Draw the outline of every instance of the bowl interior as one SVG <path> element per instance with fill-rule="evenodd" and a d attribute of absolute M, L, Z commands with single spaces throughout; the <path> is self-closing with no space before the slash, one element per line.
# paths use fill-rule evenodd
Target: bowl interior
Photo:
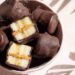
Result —
<path fill-rule="evenodd" d="M 22 1 L 23 5 L 28 6 L 26 7 L 30 8 L 30 10 L 31 12 L 37 8 L 37 7 L 41 7 L 43 9 L 48 10 L 53 12 L 50 8 L 43 4 L 37 1 L 26 1 L 28 2 Z M 43 59 L 39 60 L 41 59 L 31 58 L 33 59 L 31 63 L 30 68 L 32 68 L 36 67 L 37 69 L 37 67 L 42 65 L 42 64 L 46 63 L 51 60 L 50 58 L 46 59 L 41 60 Z M 58 37 L 60 44 L 61 46 L 62 40 L 62 30 L 60 22 L 59 23 L 55 33 L 53 35 L 57 37 Z M 1 59 L 3 60 L 0 60 L 0 65 L 7 69 L 8 69 L 9 72 L 12 68 L 8 66 L 4 63 L 6 54 L 6 52 L 3 53 L 5 54 L 0 54 L 1 55 L 0 58 Z"/>

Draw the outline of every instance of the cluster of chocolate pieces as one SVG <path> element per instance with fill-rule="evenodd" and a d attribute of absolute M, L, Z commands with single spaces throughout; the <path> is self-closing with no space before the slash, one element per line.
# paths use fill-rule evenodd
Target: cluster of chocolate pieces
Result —
<path fill-rule="evenodd" d="M 29 65 L 32 59 L 32 55 L 31 54 L 32 50 L 34 50 L 34 54 L 40 58 L 51 58 L 57 53 L 60 46 L 59 41 L 60 40 L 56 37 L 52 35 L 55 33 L 55 32 L 57 28 L 58 24 L 58 18 L 56 14 L 51 11 L 45 10 L 40 7 L 37 7 L 34 11 L 30 12 L 30 9 L 25 6 L 18 0 L 13 0 L 15 1 L 11 0 L 7 0 L 2 6 L 4 5 L 5 6 L 4 8 L 4 12 L 3 10 L 1 14 L 0 12 L 0 14 L 2 18 L 0 18 L 1 20 L 3 17 L 3 21 L 2 19 L 1 24 L 6 24 L 2 22 L 5 22 L 5 20 L 9 20 L 12 21 L 9 26 L 7 25 L 5 26 L 8 26 L 11 31 L 11 33 L 13 37 L 14 41 L 12 43 L 8 48 L 7 54 L 6 58 L 7 56 L 6 63 L 10 66 L 11 66 L 15 68 L 24 70 L 24 69 L 28 68 Z M 1 27 L 0 34 L 0 51 L 5 50 L 8 45 L 10 41 L 9 41 L 8 37 L 2 28 Z M 35 47 L 33 47 L 29 45 L 27 45 L 27 43 L 35 39 L 36 40 Z"/>

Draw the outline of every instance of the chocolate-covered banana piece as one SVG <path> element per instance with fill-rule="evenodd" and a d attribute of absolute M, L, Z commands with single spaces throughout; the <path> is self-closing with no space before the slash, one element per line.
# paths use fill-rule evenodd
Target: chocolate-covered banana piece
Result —
<path fill-rule="evenodd" d="M 58 16 L 57 15 L 53 15 L 51 18 L 51 19 L 48 26 L 48 31 L 50 34 L 54 33 L 58 25 L 59 21 L 58 20 Z"/>
<path fill-rule="evenodd" d="M 38 40 L 36 46 L 35 52 L 39 57 L 40 58 L 44 58 L 48 57 L 51 58 L 57 53 L 60 46 L 58 38 L 54 36 L 49 35 L 48 33 L 43 33 L 45 34 L 40 34 L 38 38 Z"/>
<path fill-rule="evenodd" d="M 3 20 L 2 16 L 0 16 L 0 26 L 1 28 L 4 24 L 4 18 Z"/>
<path fill-rule="evenodd" d="M 40 25 L 39 27 L 42 27 L 43 29 L 45 29 L 45 30 L 47 29 L 50 34 L 53 34 L 55 31 L 58 25 L 58 18 L 56 14 L 50 11 L 42 9 L 40 7 L 37 8 L 33 11 L 32 16 L 33 16 L 33 18 L 35 19 L 36 22 L 39 22 Z M 45 28 L 47 28 L 45 29 Z"/>
<path fill-rule="evenodd" d="M 10 10 L 15 2 L 15 0 L 5 0 L 0 6 L 0 16 L 4 16 L 5 17 L 8 13 L 9 11 L 10 13 Z"/>
<path fill-rule="evenodd" d="M 13 21 L 20 19 L 26 16 L 29 16 L 30 14 L 29 9 L 26 7 L 20 2 L 16 1 L 12 6 L 12 8 L 11 8 L 9 13 L 8 11 L 7 17 Z"/>
<path fill-rule="evenodd" d="M 5 33 L 1 30 L 0 31 L 0 51 L 4 50 L 7 45 L 9 42 L 9 41 Z"/>
<path fill-rule="evenodd" d="M 59 41 L 61 43 L 60 37 L 59 36 L 61 33 L 61 29 L 58 25 L 58 24 L 61 25 L 58 22 L 58 17 L 55 13 L 50 10 L 47 9 L 49 8 L 39 2 L 34 0 L 6 0 L 2 5 L 1 3 L 0 10 L 0 42 L 0 51 L 4 50 L 0 56 L 0 58 L 4 57 L 3 58 L 0 62 L 3 67 L 8 68 L 10 69 L 19 71 L 29 69 L 27 68 L 32 68 L 40 65 L 47 62 L 56 55 L 60 47 Z M 9 41 L 13 41 L 10 45 Z M 33 52 L 32 50 L 33 48 Z M 7 74 L 7 71 L 6 72 Z"/>
<path fill-rule="evenodd" d="M 11 6 L 6 3 L 8 2 L 4 1 L 5 2 L 1 4 L 0 7 L 0 27 L 4 26 L 4 24 L 5 26 L 7 22 L 4 18 Z"/>
<path fill-rule="evenodd" d="M 32 12 L 32 15 L 35 21 L 37 22 L 40 18 L 40 17 L 44 11 L 44 10 L 38 7 Z"/>
<path fill-rule="evenodd" d="M 11 22 L 24 17 L 25 16 L 26 16 L 30 15 L 29 10 L 27 7 L 23 6 L 23 5 L 20 1 L 16 0 L 6 0 L 5 2 L 0 5 L 0 17 L 4 18 L 3 19 L 3 22 L 0 23 L 3 25 L 9 25 Z"/>
<path fill-rule="evenodd" d="M 42 9 L 39 7 L 37 7 L 32 13 L 33 18 L 37 21 L 40 21 L 40 19 L 42 23 L 43 22 L 47 24 L 49 23 L 51 17 L 54 13 L 50 11 Z"/>
<path fill-rule="evenodd" d="M 29 9 L 23 5 L 20 1 L 21 0 L 6 0 L 5 2 L 0 5 L 0 16 L 2 16 L 11 20 L 14 20 L 22 18 L 25 16 L 31 15 L 30 14 Z"/>
<path fill-rule="evenodd" d="M 51 17 L 55 14 L 53 12 L 45 10 L 42 11 L 44 11 L 41 16 L 39 20 L 40 23 L 45 23 L 43 24 L 48 25 L 50 20 L 51 20 Z"/>
<path fill-rule="evenodd" d="M 29 41 L 32 37 L 36 37 L 34 36 L 36 35 L 38 31 L 36 25 L 31 19 L 30 17 L 26 17 L 22 19 L 12 23 L 10 26 L 12 30 L 12 34 L 18 43 L 25 43 Z"/>
<path fill-rule="evenodd" d="M 31 60 L 31 53 L 32 47 L 27 45 L 23 45 L 17 44 L 13 42 L 10 46 L 7 53 L 7 57 L 6 64 L 16 69 L 22 70 L 26 70 L 24 69 L 28 68 L 29 65 Z"/>

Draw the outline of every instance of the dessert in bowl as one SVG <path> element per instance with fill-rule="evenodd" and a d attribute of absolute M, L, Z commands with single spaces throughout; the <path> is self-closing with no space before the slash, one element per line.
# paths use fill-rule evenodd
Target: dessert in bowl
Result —
<path fill-rule="evenodd" d="M 57 14 L 56 14 L 49 8 L 45 5 L 37 1 L 33 1 L 17 0 L 6 0 L 1 6 L 1 12 L 3 13 L 0 13 L 1 24 L 0 29 L 0 36 L 3 36 L 0 38 L 1 42 L 3 40 L 1 39 L 6 40 L 0 43 L 0 57 L 2 60 L 0 60 L 1 69 L 3 67 L 5 72 L 8 72 L 8 75 L 11 70 L 11 75 L 14 74 L 20 74 L 24 73 L 28 70 L 34 71 L 42 66 L 47 63 L 50 62 L 59 51 L 61 46 L 62 38 L 62 32 L 61 25 L 58 18 Z M 2 33 L 3 31 L 3 34 L 1 34 Z M 3 48 L 1 48 L 2 47 L 3 45 Z M 6 41 L 6 44 L 5 42 Z"/>

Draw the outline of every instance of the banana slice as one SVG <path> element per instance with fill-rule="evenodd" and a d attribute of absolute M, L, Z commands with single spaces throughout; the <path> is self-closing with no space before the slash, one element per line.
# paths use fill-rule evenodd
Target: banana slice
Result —
<path fill-rule="evenodd" d="M 15 24 L 17 23 L 12 23 L 10 26 L 13 31 L 18 31 L 19 29 L 19 27 Z"/>
<path fill-rule="evenodd" d="M 22 45 L 14 43 L 12 43 L 12 44 L 8 50 L 6 63 L 11 66 L 15 68 L 15 66 L 18 66 L 16 68 L 19 69 L 20 67 L 24 69 L 28 67 L 29 65 L 28 64 L 30 63 L 31 59 L 31 53 L 32 47 L 27 45 Z"/>
<path fill-rule="evenodd" d="M 29 62 L 29 60 L 21 59 L 16 58 L 12 56 L 8 56 L 7 58 L 7 62 L 6 63 L 11 66 L 15 68 L 22 69 L 22 70 L 28 67 L 29 65 L 30 60 Z"/>
<path fill-rule="evenodd" d="M 17 41 L 18 41 L 28 38 L 33 36 L 31 35 L 33 35 L 37 32 L 37 28 L 35 26 L 35 22 L 34 24 L 30 17 L 26 17 L 22 19 L 15 22 L 10 25 L 12 26 L 10 26 L 13 32 L 12 33 L 12 34 Z"/>

